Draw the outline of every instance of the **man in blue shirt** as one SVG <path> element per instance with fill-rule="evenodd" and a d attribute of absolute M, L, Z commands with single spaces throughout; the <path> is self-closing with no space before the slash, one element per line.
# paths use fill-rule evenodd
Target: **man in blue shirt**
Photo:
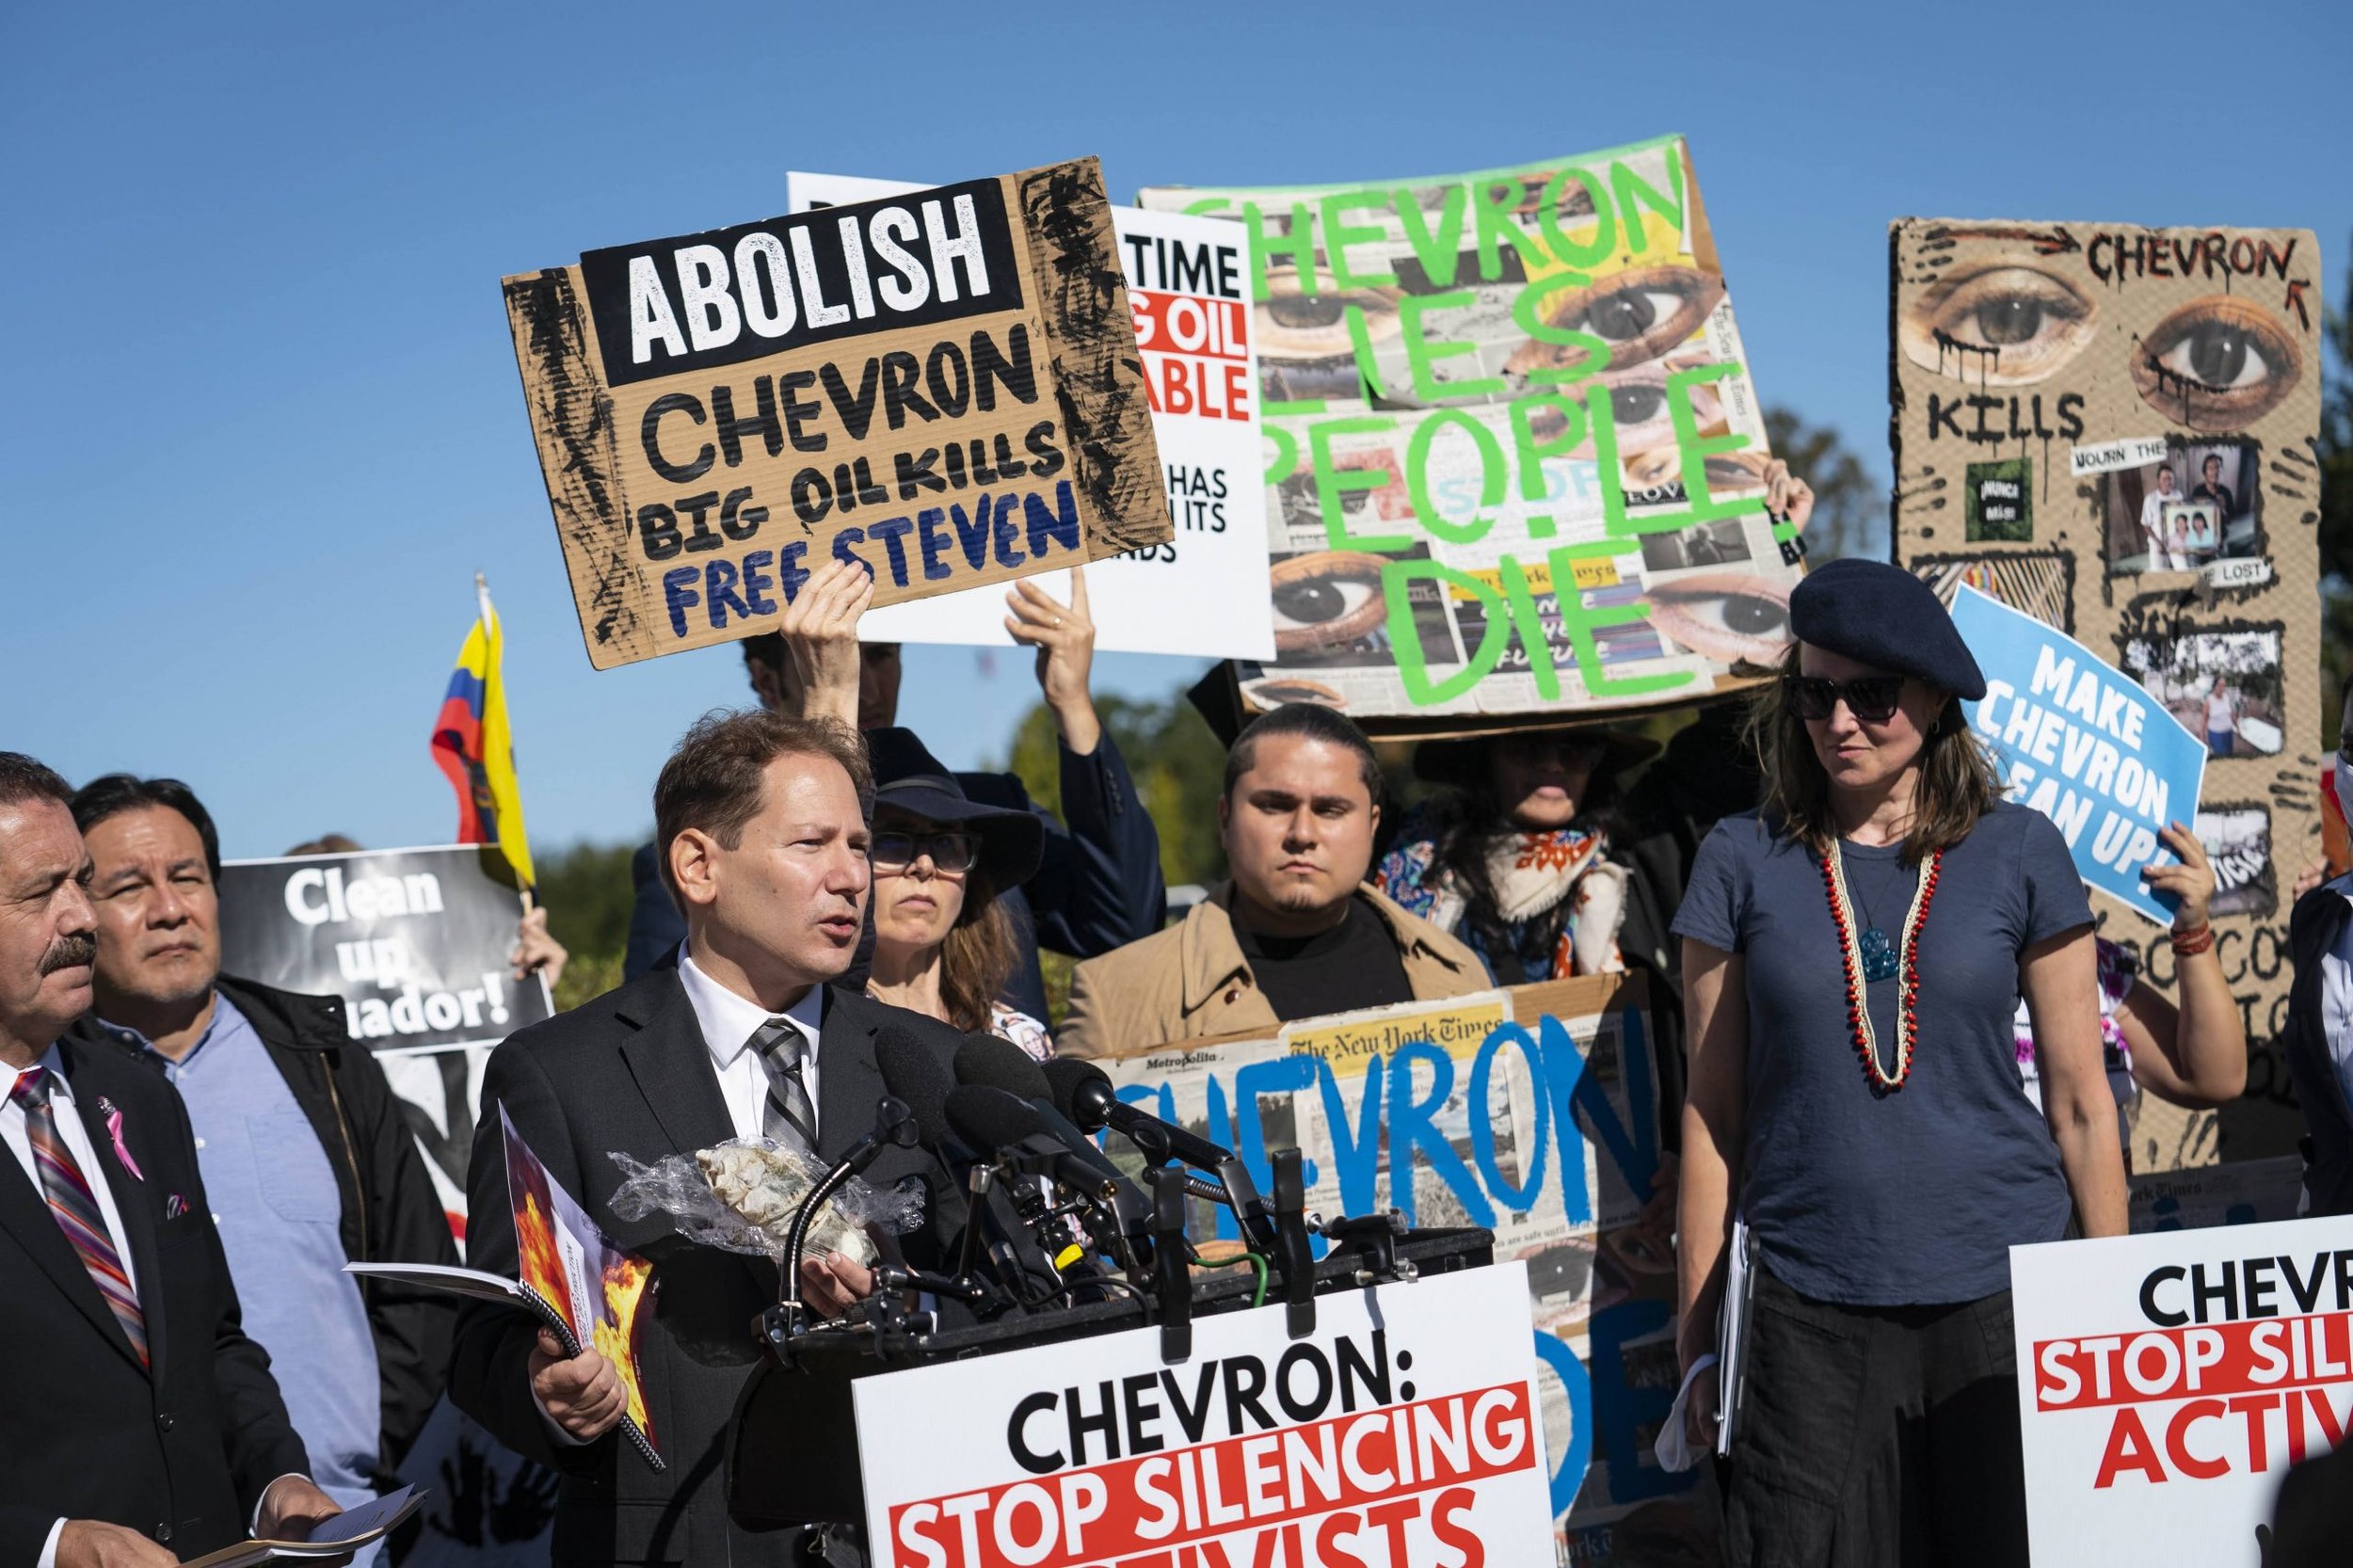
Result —
<path fill-rule="evenodd" d="M 396 1101 L 369 1050 L 349 1039 L 339 998 L 300 997 L 221 976 L 216 895 L 217 840 L 208 813 L 183 783 L 114 775 L 85 786 L 72 803 L 92 861 L 90 893 L 98 921 L 94 1015 L 77 1027 L 77 1039 L 144 1064 L 176 1087 L 186 1104 L 212 1213 L 239 1293 L 247 1333 L 268 1352 L 293 1423 L 309 1451 L 315 1482 L 347 1507 L 383 1486 L 428 1415 L 445 1380 L 455 1303 L 343 1273 L 346 1261 L 456 1262 L 454 1240 Z"/>

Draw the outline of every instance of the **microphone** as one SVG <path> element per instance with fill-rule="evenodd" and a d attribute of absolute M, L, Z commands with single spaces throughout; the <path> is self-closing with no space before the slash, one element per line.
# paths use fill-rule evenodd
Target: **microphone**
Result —
<path fill-rule="evenodd" d="M 983 1032 L 968 1034 L 954 1054 L 954 1072 L 958 1084 L 996 1087 L 1025 1100 L 1051 1100 L 1052 1091 L 1043 1068 L 1025 1052 L 1006 1040 Z"/>
<path fill-rule="evenodd" d="M 875 1123 L 810 1190 L 793 1218 L 786 1240 L 779 1305 L 786 1309 L 786 1333 L 797 1333 L 800 1313 L 799 1274 L 808 1231 L 820 1208 L 853 1177 L 869 1166 L 888 1147 L 913 1147 L 919 1136 L 918 1125 L 907 1103 L 887 1094 L 877 1103 Z"/>
<path fill-rule="evenodd" d="M 946 1101 L 948 1119 L 958 1139 L 969 1146 L 991 1151 L 983 1159 L 1015 1173 L 1011 1180 L 988 1193 L 988 1208 L 1000 1238 L 988 1251 L 1008 1288 L 1016 1279 L 1034 1280 L 1047 1296 L 1064 1289 L 1063 1263 L 1074 1251 L 1082 1256 L 1086 1248 L 1066 1213 L 1057 1212 L 1052 1191 L 1059 1180 L 1085 1192 L 1103 1186 L 1102 1178 L 1045 1131 L 1032 1108 L 1003 1089 L 965 1083 L 952 1090 Z M 1042 1304 L 1030 1290 L 1014 1288 L 1026 1306 Z"/>
<path fill-rule="evenodd" d="M 1236 1155 L 1180 1127 L 1120 1100 L 1108 1076 L 1092 1063 L 1080 1059 L 1056 1057 L 1039 1069 L 1052 1091 L 1054 1103 L 1080 1130 L 1091 1133 L 1109 1127 L 1123 1133 L 1156 1159 L 1164 1155 L 1213 1175 L 1220 1185 L 1211 1201 L 1224 1201 L 1260 1248 L 1272 1248 L 1277 1235 L 1273 1220 L 1242 1161 Z"/>
<path fill-rule="evenodd" d="M 939 1150 L 954 1143 L 945 1112 L 945 1100 L 955 1083 L 936 1052 L 901 1024 L 885 1024 L 876 1032 L 874 1048 L 877 1064 L 888 1092 L 909 1106 L 922 1143 Z"/>

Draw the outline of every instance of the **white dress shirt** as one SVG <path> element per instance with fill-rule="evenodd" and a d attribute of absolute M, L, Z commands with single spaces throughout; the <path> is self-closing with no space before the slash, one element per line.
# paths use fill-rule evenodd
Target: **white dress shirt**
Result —
<path fill-rule="evenodd" d="M 748 1048 L 753 1036 L 776 1015 L 717 983 L 696 965 L 681 945 L 679 968 L 681 982 L 703 1035 L 736 1136 L 747 1139 L 762 1136 L 773 1072 L 768 1060 Z M 810 1105 L 813 1128 L 820 1101 L 819 1080 L 824 986 L 814 985 L 783 1016 L 800 1031 L 807 1045 L 801 1074 Z"/>

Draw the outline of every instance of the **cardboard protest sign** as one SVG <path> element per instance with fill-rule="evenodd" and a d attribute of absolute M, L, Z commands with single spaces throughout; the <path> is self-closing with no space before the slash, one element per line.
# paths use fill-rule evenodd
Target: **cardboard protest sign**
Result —
<path fill-rule="evenodd" d="M 2353 1219 L 2338 1217 L 2012 1247 L 2016 1349 L 2031 1550 L 2037 1563 L 2195 1562 L 2259 1568 L 2265 1559 L 2257 1527 L 2267 1524 L 2281 1475 L 2294 1463 L 2339 1445 L 2353 1416 Z"/>
<path fill-rule="evenodd" d="M 1272 610 L 1256 587 L 1266 567 L 1266 514 L 1257 361 L 1248 307 L 1246 234 L 1230 222 L 1116 207 L 1112 211 L 1174 529 L 1170 540 L 1092 566 L 1086 574 L 1098 650 L 1264 660 L 1274 653 Z M 860 633 L 872 640 L 1009 646 L 1002 588 L 965 590 L 869 612 Z M 788 176 L 788 205 L 794 214 L 905 194 L 919 186 L 868 178 L 793 173 Z M 1066 603 L 1070 596 L 1067 572 L 1039 573 L 1040 586 Z"/>
<path fill-rule="evenodd" d="M 1275 657 L 1239 671 L 1246 703 L 1322 702 L 1387 732 L 1413 732 L 1417 722 L 1558 710 L 1631 709 L 1686 702 L 1739 683 L 1738 666 L 1772 661 L 1788 642 L 1786 601 L 1801 554 L 1793 531 L 1763 507 L 1771 455 L 1688 149 L 1674 137 L 1512 169 L 1292 189 L 1146 188 L 1143 206 L 1238 219 L 1250 237 L 1253 321 L 1266 394 Z"/>
<path fill-rule="evenodd" d="M 1964 712 L 2001 768 L 2010 797 L 2050 817 L 2067 839 L 2076 868 L 2088 885 L 2106 892 L 2161 927 L 2169 926 L 2173 912 L 2151 894 L 2138 874 L 2147 864 L 2173 859 L 2157 837 L 2170 823 L 2193 821 L 2205 760 L 2205 746 L 2134 680 L 2057 629 L 1963 583 L 1952 600 L 1953 620 L 1987 680 L 1985 698 L 1961 704 Z"/>
<path fill-rule="evenodd" d="M 840 208 L 588 251 L 576 264 L 505 278 L 504 297 L 539 456 L 590 659 L 600 669 L 766 630 L 826 556 L 861 561 L 875 574 L 879 604 L 924 597 L 1164 543 L 1171 533 L 1125 288 L 1097 165 L 1089 158 Z"/>
<path fill-rule="evenodd" d="M 1269 1038 L 1186 1044 L 1102 1062 L 1126 1099 L 1239 1152 L 1261 1180 L 1272 1180 L 1266 1150 L 1296 1144 L 1305 1154 L 1308 1209 L 1358 1216 L 1396 1208 L 1412 1225 L 1480 1225 L 1495 1231 L 1497 1256 L 1525 1264 L 1551 1473 L 1550 1509 L 1565 1560 L 1604 1562 L 1633 1539 L 1673 1543 L 1702 1560 L 1713 1556 L 1719 1528 L 1709 1490 L 1657 1467 L 1650 1444 L 1677 1390 L 1672 1205 L 1657 1202 L 1652 1184 L 1660 1168 L 1657 1094 L 1645 993 L 1640 977 L 1604 975 L 1293 1023 Z M 1194 1211 L 1194 1234 L 1206 1249 L 1237 1237 L 1231 1217 L 1204 1205 Z"/>
<path fill-rule="evenodd" d="M 2321 848 L 2322 716 L 2336 694 L 2320 691 L 2316 542 L 2322 255 L 2307 231 L 1908 218 L 1890 226 L 1895 555 L 1948 595 L 1962 581 L 2074 637 L 2137 683 L 2207 746 L 2201 800 L 2171 808 L 2200 836 L 2217 870 L 2217 948 L 2251 1042 L 2270 1042 L 2286 1017 L 2286 887 Z M 2143 972 L 2169 984 L 2174 963 L 2163 930 L 2109 918 L 2103 934 L 2139 949 Z M 2257 1083 L 2285 1075 L 2258 1058 Z"/>
<path fill-rule="evenodd" d="M 225 862 L 219 886 L 224 970 L 296 993 L 342 995 L 351 1035 L 384 1055 L 452 1050 L 476 1044 L 495 1044 L 516 1030 L 552 1016 L 552 1000 L 541 978 L 516 984 L 507 959 L 524 909 L 496 847 L 451 846 Z"/>
<path fill-rule="evenodd" d="M 1383 1562 L 1394 1567 L 1553 1561 L 1543 1427 L 1537 1416 L 1525 1267 L 1513 1262 L 1317 1299 L 1315 1332 L 1291 1340 L 1279 1305 L 1201 1319 L 1188 1361 L 1164 1366 L 1158 1329 L 1142 1329 L 861 1378 L 853 1384 L 870 1552 L 878 1568 L 1091 1568 L 1104 1564 Z"/>

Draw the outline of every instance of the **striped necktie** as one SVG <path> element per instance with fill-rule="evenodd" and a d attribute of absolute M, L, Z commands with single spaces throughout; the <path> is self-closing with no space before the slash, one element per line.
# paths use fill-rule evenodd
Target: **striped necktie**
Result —
<path fill-rule="evenodd" d="M 48 1069 L 37 1064 L 18 1078 L 11 1095 L 24 1108 L 34 1162 L 51 1211 L 123 1331 L 143 1367 L 150 1364 L 146 1326 L 137 1296 L 106 1229 L 98 1202 L 73 1154 L 59 1133 L 51 1101 L 53 1091 Z"/>
<path fill-rule="evenodd" d="M 750 1043 L 768 1064 L 770 1085 L 763 1114 L 763 1135 L 779 1144 L 797 1144 L 813 1158 L 818 1147 L 813 1109 L 802 1070 L 808 1044 L 799 1028 L 789 1018 L 772 1017 L 757 1031 Z"/>

